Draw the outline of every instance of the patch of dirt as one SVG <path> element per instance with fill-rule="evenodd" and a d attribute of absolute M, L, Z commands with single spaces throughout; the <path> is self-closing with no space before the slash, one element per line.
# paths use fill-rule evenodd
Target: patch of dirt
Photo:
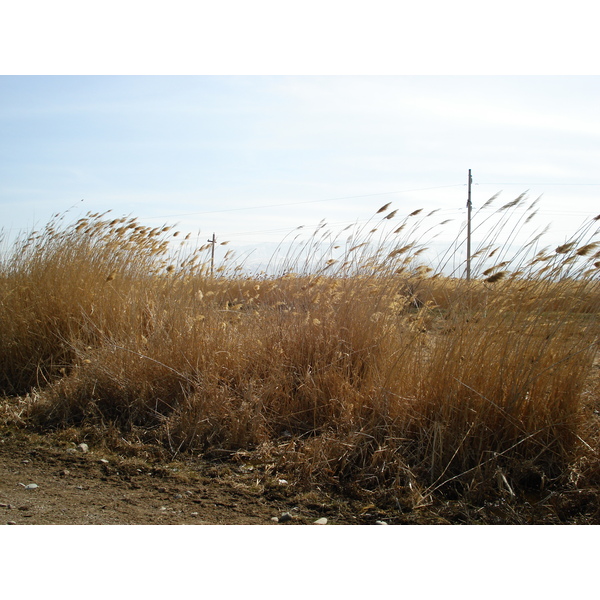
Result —
<path fill-rule="evenodd" d="M 147 524 L 278 524 L 272 519 L 288 512 L 293 518 L 285 524 L 310 524 L 325 516 L 330 524 L 374 523 L 383 513 L 365 511 L 341 498 L 334 498 L 321 491 L 297 492 L 294 485 L 275 473 L 269 472 L 269 466 L 246 464 L 243 460 L 211 461 L 195 458 L 168 463 L 95 450 L 91 443 L 87 452 L 53 434 L 40 435 L 16 428 L 0 429 L 0 524 Z M 36 488 L 28 489 L 28 484 L 36 484 Z"/>
<path fill-rule="evenodd" d="M 249 454 L 242 452 L 228 456 L 225 460 L 185 457 L 173 462 L 157 459 L 138 449 L 121 453 L 106 450 L 100 443 L 96 449 L 90 440 L 87 453 L 78 446 L 77 430 L 41 435 L 13 426 L 0 428 L 0 524 L 34 525 L 57 524 L 83 525 L 100 524 L 182 525 L 205 524 L 267 525 L 311 524 L 325 516 L 328 524 L 436 524 L 600 524 L 599 489 L 579 489 L 539 495 L 527 499 L 503 498 L 478 506 L 472 506 L 460 501 L 444 501 L 414 509 L 401 504 L 380 503 L 367 496 L 352 498 L 317 488 L 307 491 L 276 471 L 271 464 L 262 464 Z M 282 524 L 272 519 L 286 513 L 292 516 Z"/>

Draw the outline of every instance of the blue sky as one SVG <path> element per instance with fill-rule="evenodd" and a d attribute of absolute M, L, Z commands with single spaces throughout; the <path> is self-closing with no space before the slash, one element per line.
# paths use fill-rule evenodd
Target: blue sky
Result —
<path fill-rule="evenodd" d="M 499 191 L 501 204 L 526 191 L 532 200 L 542 195 L 539 223 L 552 222 L 551 242 L 562 242 L 584 219 L 600 213 L 600 76 L 223 76 L 0 76 L 0 219 L 7 235 L 45 225 L 52 215 L 70 209 L 74 221 L 85 213 L 111 210 L 115 216 L 131 215 L 148 224 L 176 223 L 181 231 L 229 241 L 229 247 L 242 253 L 256 247 L 255 257 L 266 255 L 289 232 L 303 224 L 309 232 L 324 218 L 333 230 L 370 217 L 383 204 L 390 201 L 400 217 L 418 208 L 441 209 L 441 217 L 455 219 L 446 234 L 451 240 L 466 216 L 468 168 L 473 172 L 473 204 L 475 209 Z"/>

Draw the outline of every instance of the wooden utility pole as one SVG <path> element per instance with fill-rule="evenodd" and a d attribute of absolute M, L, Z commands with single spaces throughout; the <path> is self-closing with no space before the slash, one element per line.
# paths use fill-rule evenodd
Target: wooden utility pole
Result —
<path fill-rule="evenodd" d="M 215 251 L 216 239 L 215 233 L 213 233 L 212 239 L 206 240 L 212 245 L 211 248 L 211 277 L 213 277 L 214 269 L 214 255 Z"/>
<path fill-rule="evenodd" d="M 471 173 L 471 169 L 469 169 L 468 176 L 468 196 L 467 207 L 468 211 L 467 230 L 467 260 L 466 277 L 467 281 L 470 281 L 471 275 L 471 213 L 472 209 L 471 194 L 472 177 Z"/>

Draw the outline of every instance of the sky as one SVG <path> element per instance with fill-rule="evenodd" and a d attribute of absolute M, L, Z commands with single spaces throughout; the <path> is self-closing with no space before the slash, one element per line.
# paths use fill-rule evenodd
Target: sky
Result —
<path fill-rule="evenodd" d="M 36 1 L 5 6 L 0 34 L 0 220 L 5 246 L 20 232 L 43 227 L 57 212 L 74 221 L 86 214 L 112 210 L 111 216 L 134 216 L 149 226 L 168 223 L 191 235 L 189 245 L 201 245 L 216 235 L 218 257 L 231 249 L 252 265 L 268 261 L 278 243 L 293 235 L 308 236 L 323 220 L 334 235 L 352 223 L 362 224 L 388 201 L 399 219 L 417 209 L 436 210 L 437 221 L 452 219 L 436 237 L 428 260 L 434 263 L 448 244 L 465 236 L 468 169 L 473 173 L 474 247 L 485 243 L 486 230 L 478 225 L 487 214 L 475 212 L 497 193 L 496 207 L 526 193 L 529 201 L 540 197 L 536 227 L 551 223 L 547 244 L 563 243 L 583 222 L 599 213 L 600 95 L 595 9 L 589 0 L 573 0 L 566 11 L 535 0 L 506 0 L 501 9 L 473 0 L 408 4 L 381 0 L 366 3 L 335 0 L 306 0 L 300 6 L 273 0 L 206 2 L 171 1 L 167 7 L 130 0 L 105 0 L 101 11 L 72 0 L 57 0 L 52 4 Z"/>
<path fill-rule="evenodd" d="M 111 216 L 134 216 L 147 225 L 172 224 L 202 243 L 213 236 L 241 255 L 251 253 L 251 262 L 267 259 L 276 244 L 301 225 L 308 236 L 323 219 L 334 233 L 352 223 L 367 221 L 382 205 L 390 202 L 400 218 L 417 209 L 439 210 L 435 218 L 453 219 L 440 238 L 452 241 L 466 218 L 468 169 L 473 171 L 472 201 L 474 211 L 499 192 L 498 206 L 526 192 L 531 201 L 540 196 L 539 224 L 551 223 L 550 242 L 563 243 L 585 219 L 600 213 L 600 76 L 407 75 L 393 76 L 226 76 L 83 76 L 0 76 L 0 217 L 6 236 L 45 225 L 54 214 L 68 212 L 67 222 L 85 214 L 112 210 Z"/>

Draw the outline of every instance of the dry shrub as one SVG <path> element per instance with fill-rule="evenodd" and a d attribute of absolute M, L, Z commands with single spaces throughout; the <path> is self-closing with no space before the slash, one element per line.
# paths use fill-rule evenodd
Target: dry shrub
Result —
<path fill-rule="evenodd" d="M 3 261 L 0 312 L 2 389 L 6 395 L 36 390 L 29 405 L 30 420 L 45 426 L 74 425 L 85 421 L 122 430 L 145 428 L 149 437 L 169 448 L 170 452 L 249 449 L 284 443 L 280 462 L 308 485 L 321 482 L 371 489 L 407 490 L 415 503 L 427 502 L 433 493 L 514 489 L 534 471 L 541 481 L 559 477 L 589 447 L 581 402 L 583 385 L 595 355 L 600 296 L 594 223 L 586 225 L 568 243 L 554 250 L 506 252 L 510 244 L 497 245 L 503 221 L 493 227 L 489 243 L 476 251 L 472 282 L 449 275 L 419 263 L 424 247 L 417 234 L 427 219 L 416 210 L 398 225 L 385 207 L 373 223 L 353 229 L 345 240 L 319 228 L 309 240 L 288 250 L 275 275 L 242 275 L 239 268 L 224 263 L 211 278 L 203 246 L 184 256 L 174 254 L 167 241 L 169 228 L 143 228 L 133 219 L 110 220 L 96 214 L 62 230 L 56 223 L 20 242 Z M 522 197 L 498 210 L 502 217 L 525 201 Z"/>

